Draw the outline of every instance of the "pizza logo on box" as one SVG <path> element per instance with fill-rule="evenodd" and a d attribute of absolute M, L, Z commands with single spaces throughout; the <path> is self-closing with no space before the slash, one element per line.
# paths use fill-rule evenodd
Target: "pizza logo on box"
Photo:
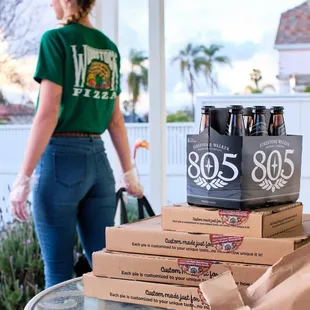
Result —
<path fill-rule="evenodd" d="M 220 253 L 231 253 L 235 251 L 239 248 L 243 241 L 243 237 L 232 236 L 214 235 L 210 235 L 210 241 L 213 247 Z"/>
<path fill-rule="evenodd" d="M 235 226 L 235 227 L 239 226 L 243 224 L 248 220 L 250 213 L 249 211 L 235 211 L 223 210 L 219 210 L 219 215 L 223 222 L 225 224 L 229 226 Z"/>
<path fill-rule="evenodd" d="M 193 260 L 179 259 L 178 262 L 178 264 L 182 271 L 189 275 L 198 277 L 202 275 L 206 275 L 210 269 L 214 262 L 205 261 Z"/>

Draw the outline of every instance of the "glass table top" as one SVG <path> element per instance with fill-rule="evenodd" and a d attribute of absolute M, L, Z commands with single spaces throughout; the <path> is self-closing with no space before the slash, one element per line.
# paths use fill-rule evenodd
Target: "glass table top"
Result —
<path fill-rule="evenodd" d="M 83 287 L 82 278 L 78 278 L 63 283 L 56 286 L 50 288 L 42 292 L 36 296 L 29 302 L 25 308 L 25 310 L 95 310 L 121 310 L 125 309 L 154 310 L 159 310 L 159 308 L 152 307 L 139 305 L 127 304 L 115 302 L 98 300 L 85 297 Z"/>

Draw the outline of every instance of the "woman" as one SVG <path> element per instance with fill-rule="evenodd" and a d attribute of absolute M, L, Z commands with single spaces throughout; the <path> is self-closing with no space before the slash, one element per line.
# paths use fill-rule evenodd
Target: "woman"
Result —
<path fill-rule="evenodd" d="M 119 107 L 120 81 L 120 56 L 116 45 L 102 33 L 91 26 L 88 15 L 96 0 L 52 0 L 51 4 L 58 19 L 64 21 L 64 26 L 47 32 L 42 36 L 37 66 L 34 78 L 40 85 L 40 92 L 35 116 L 23 163 L 11 192 L 11 208 L 14 216 L 21 221 L 26 221 L 29 217 L 26 207 L 26 202 L 33 180 L 36 179 L 34 190 L 33 215 L 36 229 L 44 261 L 46 288 L 72 278 L 73 269 L 73 251 L 76 227 L 90 265 L 92 253 L 105 247 L 105 227 L 114 225 L 115 207 L 115 180 L 100 137 L 104 131 L 108 129 L 122 166 L 124 182 L 129 194 L 138 197 L 143 196 L 143 190 L 136 177 L 131 162 L 129 145 L 123 118 Z M 32 177 L 35 167 L 37 176 Z"/>

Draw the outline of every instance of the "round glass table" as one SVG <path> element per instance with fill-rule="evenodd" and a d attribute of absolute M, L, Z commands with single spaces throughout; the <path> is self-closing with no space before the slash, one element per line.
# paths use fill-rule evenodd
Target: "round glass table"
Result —
<path fill-rule="evenodd" d="M 50 288 L 42 292 L 33 298 L 27 305 L 24 310 L 118 310 L 125 309 L 154 310 L 159 310 L 159 308 L 155 308 L 146 306 L 137 305 L 120 303 L 116 302 L 104 301 L 85 297 L 84 294 L 82 278 L 77 278 L 72 280 L 65 282 Z"/>

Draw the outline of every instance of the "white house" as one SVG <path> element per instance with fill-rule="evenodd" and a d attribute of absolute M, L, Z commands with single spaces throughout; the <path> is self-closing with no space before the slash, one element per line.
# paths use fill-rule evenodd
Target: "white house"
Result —
<path fill-rule="evenodd" d="M 289 93 L 293 91 L 298 92 L 303 92 L 306 87 L 310 86 L 310 11 L 308 3 L 306 1 L 300 5 L 283 13 L 282 13 L 275 42 L 275 49 L 279 51 L 279 73 L 277 77 L 280 84 L 280 93 Z"/>

